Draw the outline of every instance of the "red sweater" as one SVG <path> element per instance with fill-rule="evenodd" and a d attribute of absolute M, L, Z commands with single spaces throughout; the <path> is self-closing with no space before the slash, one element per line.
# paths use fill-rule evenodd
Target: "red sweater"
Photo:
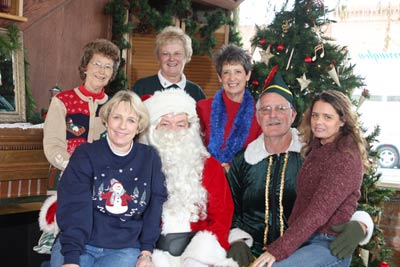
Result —
<path fill-rule="evenodd" d="M 199 117 L 200 121 L 201 128 L 204 135 L 204 141 L 206 146 L 208 146 L 210 138 L 210 124 L 211 110 L 213 98 L 197 101 L 197 113 Z M 234 120 L 239 110 L 241 103 L 232 101 L 226 95 L 224 90 L 222 94 L 225 105 L 227 113 L 227 121 L 225 126 L 224 135 L 224 141 L 226 141 L 233 126 Z M 256 113 L 255 111 L 252 120 L 251 125 L 248 136 L 245 142 L 243 147 L 245 147 L 254 140 L 261 134 L 261 130 L 256 119 Z"/>
<path fill-rule="evenodd" d="M 297 176 L 297 181 L 296 186 L 297 196 L 293 210 L 289 219 L 289 228 L 285 231 L 284 235 L 268 246 L 267 251 L 276 257 L 277 262 L 289 257 L 296 250 L 315 232 L 337 235 L 335 232 L 331 231 L 331 226 L 348 222 L 357 206 L 357 202 L 360 196 L 360 188 L 362 180 L 363 169 L 362 162 L 354 142 L 348 138 L 341 147 L 341 150 L 337 149 L 335 143 L 329 143 L 322 146 L 318 140 L 314 140 L 312 150 L 305 161 Z"/>

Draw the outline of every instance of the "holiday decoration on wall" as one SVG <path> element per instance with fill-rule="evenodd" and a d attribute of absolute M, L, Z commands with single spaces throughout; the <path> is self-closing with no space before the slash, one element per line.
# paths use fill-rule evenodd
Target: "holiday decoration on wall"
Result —
<path fill-rule="evenodd" d="M 354 89 L 359 88 L 364 90 L 361 97 L 352 101 L 357 108 L 370 96 L 362 77 L 353 73 L 354 65 L 349 61 L 347 47 L 338 45 L 333 39 L 325 35 L 326 30 L 332 21 L 325 15 L 329 13 L 322 0 L 295 0 L 293 8 L 290 12 L 286 5 L 276 15 L 272 23 L 266 27 L 257 27 L 255 35 L 252 39 L 253 51 L 257 48 L 261 50 L 261 60 L 254 63 L 249 85 L 252 93 L 256 99 L 264 87 L 269 73 L 278 69 L 291 90 L 296 97 L 296 108 L 298 116 L 294 124 L 296 126 L 305 110 L 309 105 L 314 95 L 326 89 L 336 89 L 351 97 Z M 375 186 L 381 174 L 377 173 L 377 166 L 378 157 L 375 151 L 369 150 L 369 156 L 372 163 L 370 168 L 365 173 L 361 190 L 362 194 L 359 203 L 359 208 L 366 211 L 373 217 L 375 224 L 374 234 L 370 242 L 362 248 L 366 251 L 361 259 L 361 248 L 356 250 L 353 256 L 352 267 L 365 266 L 363 259 L 367 262 L 369 267 L 378 267 L 380 263 L 384 261 L 388 262 L 392 251 L 386 247 L 382 231 L 379 227 L 379 219 L 384 207 L 384 201 L 388 200 L 393 191 Z M 366 137 L 368 144 L 375 142 L 380 131 L 378 126 Z"/>
<path fill-rule="evenodd" d="M 125 49 L 131 48 L 129 41 L 128 34 L 133 33 L 139 33 L 143 34 L 160 31 L 167 26 L 174 25 L 177 20 L 180 21 L 180 25 L 192 40 L 193 55 L 211 54 L 213 49 L 216 45 L 217 41 L 214 36 L 215 31 L 223 25 L 229 25 L 230 29 L 230 39 L 239 45 L 241 40 L 238 36 L 234 26 L 234 21 L 228 16 L 226 11 L 220 8 L 216 8 L 204 13 L 202 21 L 194 16 L 195 11 L 192 7 L 192 1 L 188 0 L 170 0 L 167 5 L 148 0 L 112 0 L 105 5 L 104 12 L 112 18 L 112 41 L 120 48 L 121 52 Z M 115 79 L 105 88 L 108 95 L 112 96 L 118 91 L 129 87 L 127 78 L 124 70 L 125 66 L 124 60 L 122 60 Z"/>
<path fill-rule="evenodd" d="M 193 53 L 196 55 L 211 53 L 217 42 L 214 36 L 215 31 L 223 25 L 229 25 L 233 32 L 230 36 L 236 42 L 240 42 L 240 38 L 235 34 L 234 23 L 225 10 L 220 8 L 215 8 L 202 12 L 202 16 L 195 16 L 194 13 L 200 11 L 193 9 L 191 0 L 170 0 L 167 5 L 148 0 L 123 0 L 112 0 L 105 6 L 105 13 L 113 17 L 113 40 L 121 49 L 130 48 L 130 45 L 124 37 L 125 33 L 140 33 L 144 34 L 154 32 L 158 32 L 167 26 L 171 25 L 175 25 L 176 20 L 179 20 L 181 26 L 184 30 L 192 39 Z"/>

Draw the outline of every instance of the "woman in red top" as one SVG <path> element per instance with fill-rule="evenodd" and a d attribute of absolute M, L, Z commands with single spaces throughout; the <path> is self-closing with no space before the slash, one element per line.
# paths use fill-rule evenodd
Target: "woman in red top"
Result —
<path fill-rule="evenodd" d="M 223 87 L 218 91 L 213 98 L 199 101 L 197 104 L 197 111 L 200 121 L 204 137 L 205 144 L 212 155 L 221 162 L 226 171 L 228 171 L 230 162 L 235 154 L 242 148 L 258 137 L 261 132 L 255 117 L 255 102 L 249 90 L 246 86 L 251 74 L 251 57 L 242 49 L 234 45 L 228 45 L 221 48 L 214 57 L 219 80 Z"/>

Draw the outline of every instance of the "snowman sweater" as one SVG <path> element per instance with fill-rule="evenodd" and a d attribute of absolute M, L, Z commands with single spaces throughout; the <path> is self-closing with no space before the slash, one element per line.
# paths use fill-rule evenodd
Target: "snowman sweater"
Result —
<path fill-rule="evenodd" d="M 87 244 L 97 247 L 114 249 L 133 248 L 152 251 L 160 233 L 160 220 L 163 203 L 167 196 L 160 158 L 154 148 L 135 142 L 130 152 L 125 156 L 118 156 L 112 152 L 105 138 L 91 143 L 84 143 L 76 149 L 64 173 L 58 188 L 58 204 L 56 216 L 61 231 L 59 236 L 62 247 L 61 251 L 64 256 L 64 264 L 79 264 L 79 258 Z"/>

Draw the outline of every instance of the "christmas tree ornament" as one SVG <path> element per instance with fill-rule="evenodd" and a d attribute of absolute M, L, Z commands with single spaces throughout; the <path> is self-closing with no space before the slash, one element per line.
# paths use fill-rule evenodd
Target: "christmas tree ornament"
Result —
<path fill-rule="evenodd" d="M 252 86 L 257 87 L 259 85 L 259 81 L 258 80 L 254 80 L 251 82 Z"/>
<path fill-rule="evenodd" d="M 323 40 L 323 39 L 321 35 L 322 31 L 320 26 L 317 26 L 314 22 L 314 25 L 311 30 L 312 30 L 312 31 L 316 36 L 318 40 L 322 42 Z"/>
<path fill-rule="evenodd" d="M 257 48 L 257 46 L 256 45 L 252 45 L 251 47 L 250 54 L 253 59 L 253 56 L 255 52 L 255 51 Z"/>
<path fill-rule="evenodd" d="M 282 37 L 286 36 L 285 35 L 288 31 L 290 27 L 288 19 L 287 21 L 286 19 L 282 25 Z"/>
<path fill-rule="evenodd" d="M 314 47 L 314 56 L 312 58 L 313 63 L 317 58 L 317 54 L 319 53 L 320 58 L 323 58 L 325 54 L 324 51 L 324 45 L 321 43 L 319 44 Z"/>
<path fill-rule="evenodd" d="M 364 266 L 368 266 L 369 252 L 368 250 L 361 248 L 359 252 L 359 255 L 362 260 L 362 261 L 364 265 Z"/>
<path fill-rule="evenodd" d="M 369 90 L 365 88 L 364 90 L 363 88 L 363 92 L 362 92 L 358 101 L 357 108 L 357 112 L 361 106 L 365 101 L 365 100 L 370 98 Z"/>
<path fill-rule="evenodd" d="M 279 51 L 283 51 L 285 48 L 283 44 L 279 44 L 277 47 L 278 52 Z"/>
<path fill-rule="evenodd" d="M 328 69 L 328 74 L 339 87 L 341 86 L 338 75 L 336 71 L 336 69 L 334 65 L 333 64 L 329 64 Z"/>
<path fill-rule="evenodd" d="M 294 48 L 292 48 L 291 51 L 288 61 L 286 68 L 286 70 L 288 70 L 290 66 L 292 57 L 294 52 Z"/>
<path fill-rule="evenodd" d="M 306 56 L 304 60 L 305 63 L 311 63 L 312 62 L 312 58 L 310 56 Z"/>
<path fill-rule="evenodd" d="M 271 46 L 270 44 L 264 52 L 264 50 L 260 50 L 259 52 L 261 57 L 261 61 L 265 63 L 267 65 L 269 64 L 269 60 L 273 57 L 275 56 L 271 53 L 270 48 L 271 50 Z"/>
<path fill-rule="evenodd" d="M 371 259 L 372 263 L 374 261 L 381 261 L 382 259 L 380 253 L 380 252 L 382 248 L 382 247 L 378 242 L 377 245 L 371 249 L 370 248 Z"/>
<path fill-rule="evenodd" d="M 282 25 L 282 31 L 283 33 L 287 33 L 290 27 L 288 19 L 287 21 L 286 19 Z"/>
<path fill-rule="evenodd" d="M 300 77 L 295 79 L 299 82 L 301 88 L 300 90 L 302 91 L 307 88 L 308 88 L 308 87 L 311 82 L 312 81 L 306 78 L 306 74 L 304 72 L 303 75 Z"/>
<path fill-rule="evenodd" d="M 344 70 L 348 64 L 348 50 L 347 46 L 345 46 L 340 50 L 340 54 L 341 52 L 343 56 L 343 63 L 341 64 L 342 66 L 342 70 Z M 339 71 L 339 67 L 338 70 L 338 75 L 340 75 Z"/>
<path fill-rule="evenodd" d="M 265 38 L 261 38 L 259 41 L 259 43 L 262 47 L 263 46 L 266 44 L 266 39 Z"/>

